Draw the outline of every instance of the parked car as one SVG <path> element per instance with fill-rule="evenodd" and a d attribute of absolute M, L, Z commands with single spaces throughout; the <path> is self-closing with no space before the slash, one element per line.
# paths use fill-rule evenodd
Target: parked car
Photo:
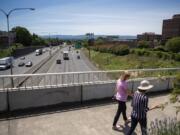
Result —
<path fill-rule="evenodd" d="M 17 65 L 20 67 L 24 66 L 26 64 L 23 62 L 21 62 Z"/>
<path fill-rule="evenodd" d="M 61 59 L 57 59 L 56 62 L 56 64 L 61 64 Z"/>
<path fill-rule="evenodd" d="M 31 67 L 33 63 L 30 61 L 29 61 L 24 65 L 27 67 Z"/>
<path fill-rule="evenodd" d="M 20 60 L 24 60 L 26 58 L 24 56 L 20 58 Z"/>

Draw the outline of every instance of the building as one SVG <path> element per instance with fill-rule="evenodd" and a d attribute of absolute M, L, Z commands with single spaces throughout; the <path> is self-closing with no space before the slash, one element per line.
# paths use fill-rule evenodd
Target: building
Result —
<path fill-rule="evenodd" d="M 159 41 L 160 43 L 162 39 L 162 36 L 160 34 L 156 34 L 152 32 L 148 32 L 141 34 L 137 35 L 137 41 L 143 41 L 141 40 L 149 41 L 150 45 L 152 48 L 159 45 Z"/>
<path fill-rule="evenodd" d="M 139 41 L 143 40 L 150 41 L 161 41 L 162 36 L 158 34 L 156 34 L 152 32 L 148 32 L 141 34 L 137 35 L 137 40 Z"/>
<path fill-rule="evenodd" d="M 0 31 L 0 45 L 3 46 L 7 46 L 8 44 L 8 33 L 4 31 Z M 14 43 L 15 42 L 16 34 L 11 32 L 9 34 L 9 40 L 10 44 Z"/>
<path fill-rule="evenodd" d="M 171 38 L 175 37 L 180 36 L 180 14 L 177 14 L 173 16 L 172 19 L 163 20 L 162 36 L 162 40 L 165 41 L 166 41 Z"/>

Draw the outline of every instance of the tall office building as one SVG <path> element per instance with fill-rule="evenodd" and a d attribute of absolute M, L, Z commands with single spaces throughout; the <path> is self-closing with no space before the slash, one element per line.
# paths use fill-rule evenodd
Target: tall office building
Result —
<path fill-rule="evenodd" d="M 163 20 L 162 36 L 163 41 L 166 41 L 171 38 L 175 37 L 180 36 L 180 14 L 177 14 L 173 16 L 172 19 Z"/>

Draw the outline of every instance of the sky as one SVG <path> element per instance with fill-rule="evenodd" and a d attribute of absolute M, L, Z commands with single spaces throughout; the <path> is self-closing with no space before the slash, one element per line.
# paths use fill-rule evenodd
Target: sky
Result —
<path fill-rule="evenodd" d="M 31 33 L 35 33 L 41 35 L 83 35 L 86 33 L 91 32 L 97 35 L 135 35 L 146 32 L 154 32 L 158 34 L 162 34 L 162 25 L 163 19 L 170 19 L 175 14 L 180 14 L 180 0 L 0 0 L 0 8 L 7 12 L 15 8 L 35 8 L 34 11 L 27 10 L 15 11 L 10 15 L 10 30 L 12 27 L 19 26 L 26 27 Z M 7 30 L 6 17 L 0 11 L 0 30 Z"/>

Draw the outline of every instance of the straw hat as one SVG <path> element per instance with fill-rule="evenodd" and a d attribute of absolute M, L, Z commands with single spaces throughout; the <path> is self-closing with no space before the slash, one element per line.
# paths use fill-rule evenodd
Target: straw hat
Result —
<path fill-rule="evenodd" d="M 150 89 L 153 88 L 153 84 L 152 86 L 149 81 L 145 80 L 144 80 L 140 82 L 140 86 L 138 86 L 139 91 L 140 90 L 144 90 L 145 91 Z"/>

